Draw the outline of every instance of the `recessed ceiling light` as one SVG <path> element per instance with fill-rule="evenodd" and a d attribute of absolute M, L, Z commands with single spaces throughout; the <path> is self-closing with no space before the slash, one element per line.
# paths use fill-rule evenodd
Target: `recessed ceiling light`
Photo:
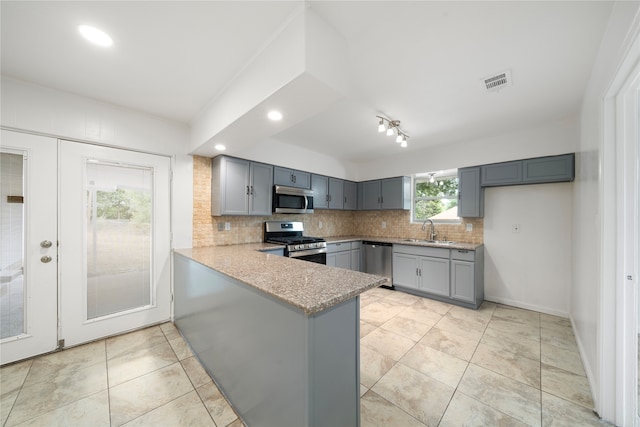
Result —
<path fill-rule="evenodd" d="M 110 36 L 104 32 L 94 27 L 86 25 L 79 25 L 78 29 L 82 36 L 89 41 L 97 45 L 105 47 L 112 46 L 113 42 Z"/>
<path fill-rule="evenodd" d="M 283 115 L 278 111 L 272 111 L 268 113 L 268 117 L 270 120 L 277 121 L 281 120 L 283 117 Z"/>
<path fill-rule="evenodd" d="M 222 144 L 217 144 L 213 147 L 217 150 L 220 151 L 222 151 L 226 150 L 226 146 Z"/>

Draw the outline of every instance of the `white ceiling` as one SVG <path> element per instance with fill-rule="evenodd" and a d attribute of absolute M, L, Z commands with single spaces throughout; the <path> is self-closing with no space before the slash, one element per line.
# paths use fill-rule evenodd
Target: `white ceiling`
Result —
<path fill-rule="evenodd" d="M 401 120 L 401 127 L 410 137 L 408 150 L 481 137 L 560 119 L 577 113 L 612 5 L 610 1 L 459 2 L 405 1 L 142 1 L 138 2 L 92 1 L 1 1 L 1 71 L 4 75 L 188 123 L 226 88 L 301 7 L 308 6 L 342 35 L 347 48 L 352 93 L 319 114 L 282 131 L 271 138 L 352 162 L 364 161 L 396 154 L 401 148 L 389 137 L 377 133 L 376 113 Z M 108 32 L 115 41 L 112 48 L 96 48 L 77 36 L 77 25 L 90 23 Z M 494 93 L 485 93 L 480 79 L 508 69 L 512 72 L 513 86 Z"/>

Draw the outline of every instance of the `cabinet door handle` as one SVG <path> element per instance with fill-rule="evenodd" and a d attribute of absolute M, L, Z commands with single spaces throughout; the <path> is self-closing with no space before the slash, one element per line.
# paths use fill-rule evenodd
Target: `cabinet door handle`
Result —
<path fill-rule="evenodd" d="M 467 253 L 470 251 L 466 250 L 457 250 L 458 253 Z"/>
<path fill-rule="evenodd" d="M 329 199 L 329 201 L 330 203 L 332 199 L 331 195 L 328 195 Z"/>
<path fill-rule="evenodd" d="M 325 201 L 327 201 L 328 203 L 329 199 L 329 195 L 327 195 L 329 194 L 325 195 Z"/>
<path fill-rule="evenodd" d="M 380 197 L 380 203 L 383 204 L 384 203 L 383 198 L 384 197 Z"/>
<path fill-rule="evenodd" d="M 345 205 L 347 202 L 347 198 L 345 195 L 344 200 Z"/>
<path fill-rule="evenodd" d="M 253 186 L 250 186 L 250 195 L 253 195 L 254 193 L 254 191 Z"/>
<path fill-rule="evenodd" d="M 250 189 L 248 185 L 246 187 L 246 195 L 249 195 L 250 193 Z"/>
<path fill-rule="evenodd" d="M 416 276 L 419 276 L 419 270 L 420 269 L 416 268 Z"/>

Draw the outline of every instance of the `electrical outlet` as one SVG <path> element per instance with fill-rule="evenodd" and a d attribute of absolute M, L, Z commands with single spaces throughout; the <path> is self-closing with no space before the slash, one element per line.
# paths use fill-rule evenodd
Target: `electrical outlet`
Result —
<path fill-rule="evenodd" d="M 467 223 L 466 226 L 466 231 L 469 232 L 473 231 L 473 224 L 471 223 Z"/>
<path fill-rule="evenodd" d="M 225 222 L 224 227 L 225 225 L 225 231 L 229 231 L 231 230 L 231 226 L 230 222 Z"/>
<path fill-rule="evenodd" d="M 319 229 L 322 229 L 323 228 L 323 224 L 322 221 L 319 221 L 318 226 Z"/>
<path fill-rule="evenodd" d="M 512 233 L 520 233 L 521 229 L 521 225 L 519 224 L 512 224 Z"/>
<path fill-rule="evenodd" d="M 386 229 L 387 224 L 385 224 L 387 223 L 383 221 L 381 225 L 382 229 Z"/>

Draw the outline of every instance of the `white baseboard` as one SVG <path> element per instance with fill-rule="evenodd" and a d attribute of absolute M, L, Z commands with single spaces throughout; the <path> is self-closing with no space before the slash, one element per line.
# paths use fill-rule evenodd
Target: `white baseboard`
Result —
<path fill-rule="evenodd" d="M 547 307 L 539 306 L 531 304 L 524 303 L 520 301 L 510 300 L 511 299 L 489 296 L 485 296 L 485 300 L 488 301 L 502 304 L 520 308 L 539 312 L 560 317 L 569 318 L 569 313 L 567 312 L 551 309 Z"/>

